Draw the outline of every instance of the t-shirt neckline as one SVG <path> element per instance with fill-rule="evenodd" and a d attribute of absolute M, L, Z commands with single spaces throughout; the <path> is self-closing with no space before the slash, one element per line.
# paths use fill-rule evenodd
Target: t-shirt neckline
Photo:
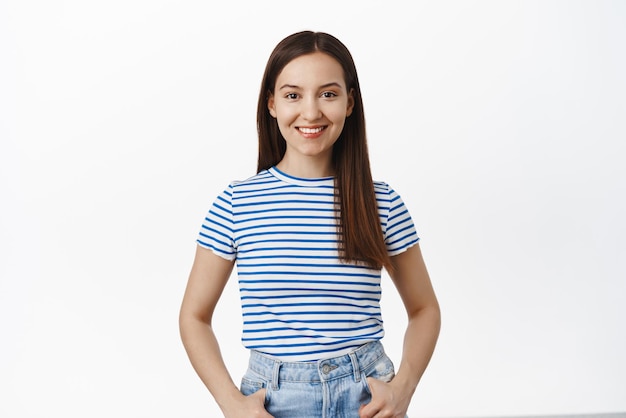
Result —
<path fill-rule="evenodd" d="M 307 178 L 303 178 L 290 175 L 281 171 L 275 166 L 269 168 L 268 172 L 275 177 L 284 182 L 300 186 L 307 187 L 334 187 L 334 177 Z"/>

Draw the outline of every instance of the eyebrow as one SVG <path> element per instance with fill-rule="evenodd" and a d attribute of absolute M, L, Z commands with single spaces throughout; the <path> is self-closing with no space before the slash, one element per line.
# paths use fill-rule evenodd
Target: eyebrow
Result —
<path fill-rule="evenodd" d="M 336 82 L 331 82 L 323 85 L 318 88 L 324 88 L 335 87 L 342 88 L 344 87 L 340 84 Z M 283 84 L 279 89 L 280 90 L 287 88 L 292 89 L 301 89 L 301 87 L 296 85 L 287 84 Z"/>

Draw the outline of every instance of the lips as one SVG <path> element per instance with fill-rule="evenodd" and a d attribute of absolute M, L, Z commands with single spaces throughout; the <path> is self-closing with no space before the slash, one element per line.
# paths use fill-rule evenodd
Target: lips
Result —
<path fill-rule="evenodd" d="M 316 127 L 312 128 L 308 127 L 299 127 L 297 128 L 301 133 L 306 134 L 317 134 L 323 131 L 326 127 L 324 126 L 319 126 L 321 127 Z"/>

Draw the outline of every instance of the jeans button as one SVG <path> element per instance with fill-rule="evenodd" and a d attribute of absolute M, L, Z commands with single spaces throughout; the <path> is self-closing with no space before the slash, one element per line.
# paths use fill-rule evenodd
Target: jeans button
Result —
<path fill-rule="evenodd" d="M 322 373 L 327 374 L 334 370 L 338 368 L 339 366 L 332 364 L 326 363 L 324 364 L 323 364 L 321 369 Z"/>

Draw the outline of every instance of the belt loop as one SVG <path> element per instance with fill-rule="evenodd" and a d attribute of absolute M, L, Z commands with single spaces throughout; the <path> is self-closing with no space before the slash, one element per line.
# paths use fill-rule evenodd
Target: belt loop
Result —
<path fill-rule="evenodd" d="M 352 363 L 353 371 L 355 382 L 360 382 L 361 378 L 361 374 L 359 365 L 357 357 L 355 353 L 350 351 L 349 355 Z"/>
<path fill-rule="evenodd" d="M 276 361 L 274 362 L 271 386 L 272 390 L 276 390 L 275 391 L 279 389 L 279 374 L 281 363 L 280 361 Z"/>

